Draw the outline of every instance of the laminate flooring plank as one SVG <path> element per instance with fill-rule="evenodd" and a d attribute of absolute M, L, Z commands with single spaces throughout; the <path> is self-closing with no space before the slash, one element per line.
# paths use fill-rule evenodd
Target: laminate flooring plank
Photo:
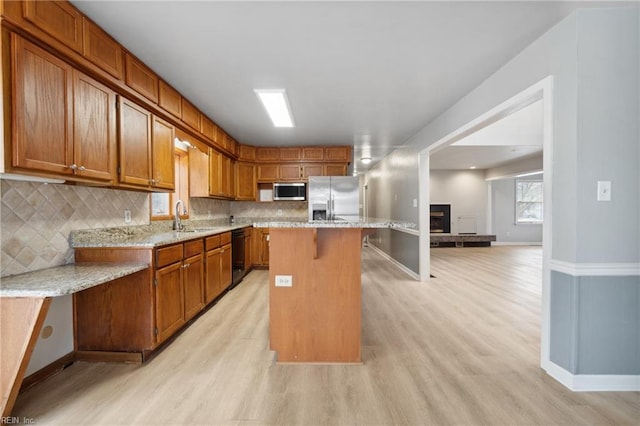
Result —
<path fill-rule="evenodd" d="M 431 250 L 433 280 L 417 283 L 372 250 L 362 249 L 362 365 L 306 365 L 276 364 L 268 343 L 268 271 L 254 271 L 145 366 L 79 362 L 18 396 L 13 415 L 35 419 L 37 424 L 146 425 L 472 425 L 640 425 L 640 392 L 571 392 L 540 369 L 541 247 L 497 246 L 478 248 L 443 248 Z"/>

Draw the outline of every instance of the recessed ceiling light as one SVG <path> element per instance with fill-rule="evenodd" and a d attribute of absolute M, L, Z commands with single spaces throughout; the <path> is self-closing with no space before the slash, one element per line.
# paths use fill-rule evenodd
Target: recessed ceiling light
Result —
<path fill-rule="evenodd" d="M 477 168 L 475 167 L 477 166 L 470 166 L 469 169 L 473 169 L 472 170 Z"/>
<path fill-rule="evenodd" d="M 362 156 L 361 161 L 363 164 L 367 164 L 371 163 L 372 160 L 371 157 L 363 157 Z"/>
<path fill-rule="evenodd" d="M 262 103 L 273 123 L 275 127 L 294 127 L 294 123 L 285 89 L 255 89 L 254 91 Z"/>

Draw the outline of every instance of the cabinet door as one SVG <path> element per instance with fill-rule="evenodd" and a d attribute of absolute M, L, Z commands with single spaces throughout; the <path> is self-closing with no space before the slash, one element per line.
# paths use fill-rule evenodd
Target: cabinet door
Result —
<path fill-rule="evenodd" d="M 223 156 L 221 153 L 215 150 L 211 149 L 209 156 L 209 183 L 210 195 L 215 196 L 223 196 L 223 181 L 222 183 L 223 175 L 222 167 L 223 159 L 222 161 Z"/>
<path fill-rule="evenodd" d="M 257 180 L 265 182 L 275 182 L 279 180 L 279 166 L 276 164 L 272 164 L 268 165 L 257 165 Z"/>
<path fill-rule="evenodd" d="M 119 179 L 121 183 L 144 187 L 148 187 L 150 183 L 151 169 L 150 170 L 151 148 L 151 124 L 152 118 L 151 113 L 134 103 L 120 96 L 119 99 L 119 107 L 120 121 L 119 119 L 120 172 Z"/>
<path fill-rule="evenodd" d="M 181 111 L 181 117 L 183 122 L 192 128 L 199 132 L 201 130 L 200 121 L 200 113 L 196 107 L 184 98 L 182 98 Z"/>
<path fill-rule="evenodd" d="M 279 161 L 280 156 L 279 155 L 279 149 L 275 148 L 257 147 L 256 150 L 256 161 Z"/>
<path fill-rule="evenodd" d="M 347 174 L 347 164 L 341 163 L 339 164 L 325 164 L 324 167 L 324 176 L 346 176 Z"/>
<path fill-rule="evenodd" d="M 159 106 L 176 117 L 181 119 L 181 96 L 179 92 L 178 92 L 166 83 L 160 79 L 159 84 Z"/>
<path fill-rule="evenodd" d="M 207 251 L 205 256 L 206 256 L 205 297 L 206 304 L 208 304 L 216 298 L 221 292 L 222 287 L 221 282 L 221 248 L 215 248 L 217 249 Z"/>
<path fill-rule="evenodd" d="M 279 169 L 280 180 L 287 181 L 287 180 L 292 181 L 298 181 L 302 178 L 302 174 L 300 165 L 296 163 L 297 164 L 280 164 Z"/>
<path fill-rule="evenodd" d="M 323 176 L 323 165 L 321 164 L 304 164 L 301 166 L 302 172 L 302 178 L 306 180 L 311 176 Z"/>
<path fill-rule="evenodd" d="M 156 188 L 173 190 L 175 187 L 174 147 L 175 130 L 173 125 L 159 118 L 154 116 L 153 121 L 152 150 L 152 174 L 151 185 Z"/>
<path fill-rule="evenodd" d="M 301 149 L 298 147 L 288 147 L 286 148 L 280 148 L 279 151 L 279 157 L 281 161 L 299 161 L 301 157 Z"/>
<path fill-rule="evenodd" d="M 223 162 L 223 194 L 227 197 L 232 199 L 235 198 L 236 191 L 235 178 L 235 163 L 233 159 L 224 155 L 222 160 Z"/>
<path fill-rule="evenodd" d="M 202 255 L 197 255 L 192 257 L 185 259 L 183 263 L 184 273 L 183 271 L 184 289 L 185 315 L 185 321 L 188 321 L 204 307 L 204 290 L 203 286 L 204 270 L 204 265 Z"/>
<path fill-rule="evenodd" d="M 182 278 L 182 262 L 178 262 L 157 270 L 155 275 L 156 285 L 156 324 L 157 332 L 156 341 L 160 343 L 180 328 L 184 323 L 184 294 Z"/>
<path fill-rule="evenodd" d="M 25 19 L 29 21 L 55 38 L 78 52 L 82 51 L 82 14 L 70 4 L 66 2 L 58 1 L 49 1 L 27 0 L 23 2 Z"/>
<path fill-rule="evenodd" d="M 324 147 L 303 147 L 302 150 L 301 159 L 304 161 L 324 161 Z"/>
<path fill-rule="evenodd" d="M 131 55 L 127 53 L 125 55 L 125 81 L 127 85 L 135 90 L 142 95 L 146 97 L 153 102 L 157 104 L 158 98 L 158 82 L 159 80 L 156 74 L 143 63 Z"/>
<path fill-rule="evenodd" d="M 236 174 L 237 180 L 236 199 L 241 200 L 256 201 L 256 190 L 255 165 L 251 163 L 238 162 L 236 165 Z"/>
<path fill-rule="evenodd" d="M 221 284 L 221 292 L 228 288 L 232 282 L 232 248 L 231 243 L 221 247 L 220 270 L 221 276 L 220 280 Z"/>
<path fill-rule="evenodd" d="M 82 17 L 83 35 L 83 53 L 85 57 L 118 79 L 122 80 L 124 76 L 123 50 L 120 44 L 87 18 Z"/>
<path fill-rule="evenodd" d="M 49 172 L 64 175 L 70 175 L 74 172 L 69 166 L 73 165 L 72 114 L 72 84 L 73 78 L 71 66 L 40 48 L 13 34 L 12 33 L 13 90 L 13 149 L 12 166 Z"/>
<path fill-rule="evenodd" d="M 209 184 L 209 150 L 207 149 L 202 150 L 200 146 L 196 146 L 195 148 L 189 150 L 189 193 L 190 197 L 207 197 L 210 195 Z"/>
<path fill-rule="evenodd" d="M 351 162 L 351 146 L 335 146 L 333 147 L 325 147 L 325 151 L 324 155 L 325 161 L 346 162 L 348 163 Z"/>
<path fill-rule="evenodd" d="M 78 71 L 74 71 L 74 110 L 73 114 L 74 120 L 74 163 L 77 167 L 76 175 L 106 181 L 112 181 L 115 177 L 116 149 L 116 119 L 115 115 L 116 93 L 110 89 Z"/>

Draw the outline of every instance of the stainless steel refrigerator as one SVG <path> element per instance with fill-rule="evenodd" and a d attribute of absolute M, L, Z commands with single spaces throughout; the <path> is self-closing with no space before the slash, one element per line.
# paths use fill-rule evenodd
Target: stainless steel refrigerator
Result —
<path fill-rule="evenodd" d="M 309 191 L 308 205 L 309 215 L 309 220 L 342 220 L 354 222 L 359 220 L 359 181 L 357 177 L 309 177 L 308 185 Z"/>

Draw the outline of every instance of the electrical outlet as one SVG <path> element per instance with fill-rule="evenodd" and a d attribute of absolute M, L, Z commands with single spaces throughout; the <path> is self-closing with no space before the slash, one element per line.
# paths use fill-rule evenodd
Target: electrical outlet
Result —
<path fill-rule="evenodd" d="M 276 275 L 275 278 L 275 286 L 278 287 L 292 287 L 292 276 L 290 275 Z"/>
<path fill-rule="evenodd" d="M 131 215 L 131 211 L 129 210 L 124 210 L 124 223 L 126 224 L 130 224 L 132 220 Z"/>

